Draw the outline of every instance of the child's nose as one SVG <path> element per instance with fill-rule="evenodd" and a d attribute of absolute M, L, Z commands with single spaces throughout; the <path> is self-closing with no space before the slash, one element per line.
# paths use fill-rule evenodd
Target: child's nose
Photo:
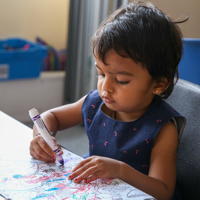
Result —
<path fill-rule="evenodd" d="M 102 84 L 102 88 L 104 91 L 113 92 L 114 88 L 113 87 L 113 83 L 111 79 L 112 78 L 106 77 L 105 77 Z"/>

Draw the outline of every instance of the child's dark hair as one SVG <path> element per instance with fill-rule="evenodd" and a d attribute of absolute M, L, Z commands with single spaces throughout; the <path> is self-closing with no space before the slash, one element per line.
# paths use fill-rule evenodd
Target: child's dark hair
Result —
<path fill-rule="evenodd" d="M 134 2 L 117 10 L 104 21 L 102 23 L 92 38 L 93 52 L 97 54 L 99 59 L 105 64 L 105 55 L 110 49 L 114 49 L 118 54 L 124 57 L 129 57 L 137 63 L 140 62 L 148 71 L 155 81 L 160 81 L 164 78 L 167 79 L 170 84 L 168 88 L 161 94 L 161 98 L 167 98 L 173 90 L 174 86 L 178 79 L 178 65 L 181 59 L 183 48 L 181 31 L 175 22 L 171 21 L 169 17 L 150 3 L 140 2 Z M 176 81 L 173 79 L 176 75 Z"/>

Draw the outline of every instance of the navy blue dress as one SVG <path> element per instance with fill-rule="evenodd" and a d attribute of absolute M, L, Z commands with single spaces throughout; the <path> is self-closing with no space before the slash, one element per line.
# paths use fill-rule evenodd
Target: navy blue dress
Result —
<path fill-rule="evenodd" d="M 164 101 L 159 98 L 154 100 L 152 104 L 146 113 L 136 120 L 131 122 L 124 122 L 116 120 L 108 116 L 102 112 L 101 108 L 104 103 L 102 99 L 101 99 L 97 90 L 92 90 L 87 96 L 83 104 L 82 109 L 82 116 L 84 124 L 89 140 L 89 155 L 97 155 L 111 158 L 122 161 L 126 163 L 142 173 L 148 175 L 150 165 L 150 161 L 151 151 L 153 147 L 154 141 L 158 133 L 164 125 L 168 122 L 173 119 L 178 131 L 180 137 L 182 133 L 185 123 L 185 118 L 168 104 Z"/>

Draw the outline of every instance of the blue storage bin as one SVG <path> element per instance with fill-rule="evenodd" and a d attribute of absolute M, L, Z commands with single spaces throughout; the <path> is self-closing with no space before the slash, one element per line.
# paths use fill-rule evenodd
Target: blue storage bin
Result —
<path fill-rule="evenodd" d="M 19 79 L 30 78 L 35 78 L 39 77 L 42 67 L 43 60 L 47 55 L 47 48 L 43 45 L 37 44 L 18 38 L 9 38 L 11 39 L 0 40 L 0 81 L 5 80 Z"/>
<path fill-rule="evenodd" d="M 200 38 L 183 38 L 183 43 L 184 47 L 183 54 L 182 58 L 179 64 L 179 77 L 186 80 L 196 84 L 200 85 Z"/>

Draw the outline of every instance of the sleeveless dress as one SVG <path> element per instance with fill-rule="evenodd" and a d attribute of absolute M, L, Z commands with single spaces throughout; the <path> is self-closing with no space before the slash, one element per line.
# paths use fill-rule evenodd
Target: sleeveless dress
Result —
<path fill-rule="evenodd" d="M 155 99 L 149 109 L 141 117 L 134 121 L 130 122 L 124 122 L 116 120 L 108 116 L 102 112 L 101 108 L 104 103 L 99 95 L 98 90 L 92 90 L 87 96 L 82 106 L 82 115 L 83 121 L 89 140 L 89 155 L 97 155 L 111 158 L 122 161 L 126 163 L 142 173 L 148 175 L 150 165 L 150 161 L 151 151 L 153 147 L 154 141 L 157 135 L 160 130 L 165 124 L 171 120 L 173 120 L 177 128 L 180 139 L 185 123 L 185 118 L 168 104 L 164 101 L 159 98 Z"/>

